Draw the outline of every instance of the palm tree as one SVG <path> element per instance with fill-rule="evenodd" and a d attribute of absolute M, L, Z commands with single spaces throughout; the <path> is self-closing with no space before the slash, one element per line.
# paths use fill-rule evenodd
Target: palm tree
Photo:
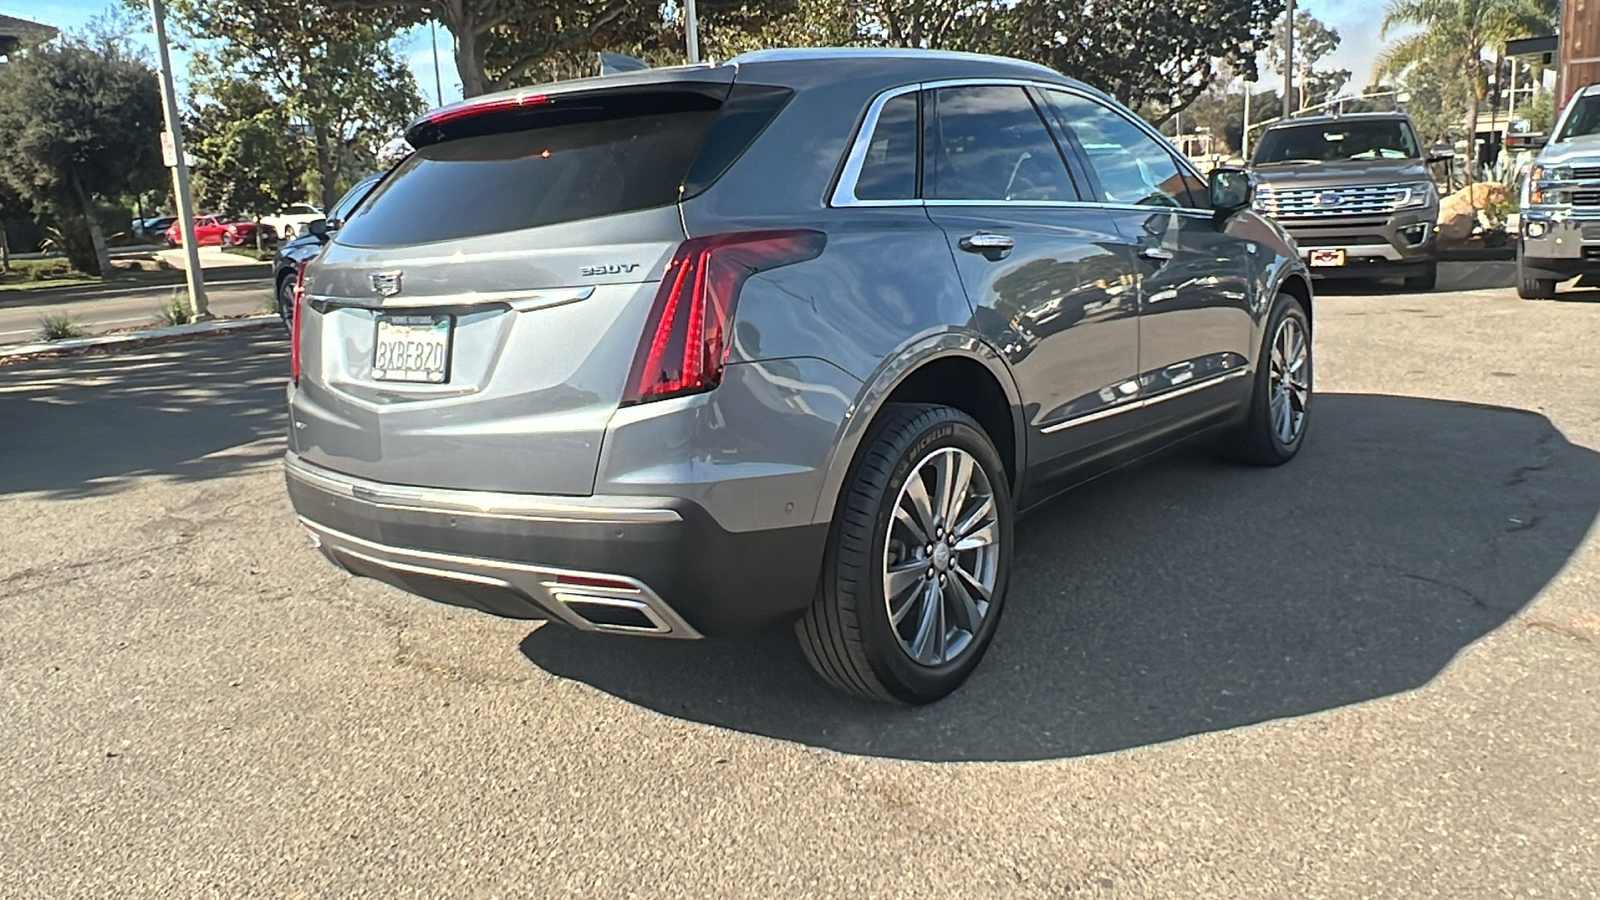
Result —
<path fill-rule="evenodd" d="M 1477 128 L 1479 105 L 1489 94 L 1489 72 L 1498 72 L 1507 40 L 1553 31 L 1558 0 L 1392 0 L 1386 9 L 1379 36 L 1385 38 L 1396 28 L 1420 26 L 1421 30 L 1397 39 L 1381 52 L 1372 70 L 1375 81 L 1385 76 L 1400 76 L 1419 64 L 1430 63 L 1460 74 L 1469 90 L 1465 119 L 1470 155 Z M 1496 59 L 1492 66 L 1483 57 L 1491 49 Z M 1473 179 L 1473 165 L 1469 161 L 1467 177 Z"/>

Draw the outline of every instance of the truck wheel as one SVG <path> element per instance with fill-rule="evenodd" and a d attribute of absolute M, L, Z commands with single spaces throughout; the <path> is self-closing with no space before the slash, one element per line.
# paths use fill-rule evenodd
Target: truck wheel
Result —
<path fill-rule="evenodd" d="M 993 637 L 1004 602 L 1011 554 L 1013 509 L 1005 470 L 991 440 L 971 417 L 946 405 L 892 404 L 866 438 L 839 501 L 825 556 L 821 583 L 813 606 L 795 625 L 802 648 L 813 667 L 834 687 L 869 698 L 912 705 L 933 702 L 955 690 L 978 664 Z"/>
<path fill-rule="evenodd" d="M 1404 283 L 1406 289 L 1412 291 L 1427 292 L 1432 291 L 1436 288 L 1438 272 L 1438 263 L 1434 261 L 1429 263 L 1427 268 L 1423 274 L 1405 278 Z"/>
<path fill-rule="evenodd" d="M 1518 281 L 1517 286 L 1519 298 L 1527 300 L 1540 299 L 1554 299 L 1557 293 L 1557 283 L 1556 279 L 1533 277 L 1528 271 L 1520 254 L 1518 258 Z"/>

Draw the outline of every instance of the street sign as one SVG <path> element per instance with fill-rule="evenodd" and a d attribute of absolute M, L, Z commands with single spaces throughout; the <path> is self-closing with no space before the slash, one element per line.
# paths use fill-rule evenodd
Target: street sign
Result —
<path fill-rule="evenodd" d="M 177 164 L 177 158 L 171 133 L 163 130 L 160 135 L 163 163 L 168 168 L 175 168 Z M 193 167 L 195 163 L 194 157 L 185 150 L 185 166 Z"/>

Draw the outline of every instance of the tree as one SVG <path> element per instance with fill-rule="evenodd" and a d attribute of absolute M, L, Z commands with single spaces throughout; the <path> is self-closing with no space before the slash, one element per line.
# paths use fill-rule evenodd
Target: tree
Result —
<path fill-rule="evenodd" d="M 1306 10 L 1300 9 L 1295 16 L 1295 34 L 1293 67 L 1297 85 L 1295 110 L 1304 109 L 1322 104 L 1336 96 L 1352 76 L 1349 70 L 1318 72 L 1315 65 L 1340 46 L 1341 37 L 1337 29 L 1331 28 Z M 1284 67 L 1283 47 L 1285 43 L 1287 20 L 1287 15 L 1280 20 L 1263 54 L 1269 65 L 1281 72 Z"/>
<path fill-rule="evenodd" d="M 317 3 L 252 0 L 174 0 L 172 8 L 180 23 L 189 33 L 212 42 L 203 63 L 206 74 L 225 72 L 259 84 L 278 103 L 293 127 L 281 138 L 286 152 L 298 142 L 309 152 L 313 196 L 329 207 L 364 165 L 370 165 L 378 147 L 397 132 L 425 106 L 413 76 L 391 47 L 398 26 L 376 14 L 334 9 Z M 266 184 L 273 178 L 257 171 L 251 177 Z"/>
<path fill-rule="evenodd" d="M 71 38 L 25 52 L 0 69 L 0 160 L 0 178 L 40 216 L 49 219 L 61 230 L 70 262 L 90 275 L 109 272 L 109 256 L 93 199 L 160 187 L 165 173 L 158 153 L 161 112 L 157 77 L 150 67 L 117 41 Z"/>
<path fill-rule="evenodd" d="M 279 103 L 260 83 L 218 71 L 209 57 L 198 53 L 191 64 L 192 113 L 186 125 L 190 146 L 198 164 L 194 167 L 194 192 L 199 208 L 237 212 L 271 212 L 303 197 L 311 160 L 284 104 Z"/>
<path fill-rule="evenodd" d="M 1410 88 L 1419 76 L 1428 83 L 1437 77 L 1441 94 L 1465 93 L 1465 130 L 1470 149 L 1476 136 L 1480 105 L 1489 95 L 1489 72 L 1496 70 L 1507 40 L 1544 32 L 1550 26 L 1550 0 L 1391 0 L 1383 19 L 1379 37 L 1386 37 L 1396 28 L 1421 27 L 1419 31 L 1400 37 L 1384 49 L 1374 65 L 1373 80 L 1392 75 L 1403 79 Z M 1485 59 L 1485 54 L 1492 50 L 1497 58 L 1493 68 Z M 1471 164 L 1467 170 L 1469 180 L 1475 176 Z"/>
<path fill-rule="evenodd" d="M 1087 0 L 1080 4 L 1065 4 L 1050 0 L 1019 0 L 1009 13 L 1017 20 L 998 29 L 1006 43 L 1000 51 L 1037 61 L 1103 89 L 1153 122 L 1161 123 L 1183 110 L 1214 83 L 1219 65 L 1253 80 L 1256 76 L 1256 56 L 1283 4 L 1282 0 L 1176 0 L 1170 3 L 1129 3 L 1118 0 Z"/>

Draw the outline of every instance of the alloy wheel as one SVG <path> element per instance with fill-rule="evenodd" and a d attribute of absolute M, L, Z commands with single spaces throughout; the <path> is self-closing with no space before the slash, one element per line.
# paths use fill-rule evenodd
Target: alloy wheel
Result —
<path fill-rule="evenodd" d="M 904 652 L 918 664 L 932 667 L 954 661 L 970 646 L 989 611 L 999 570 L 1000 550 L 999 517 L 990 480 L 974 456 L 956 447 L 943 447 L 923 458 L 914 468 L 897 495 L 888 529 L 884 558 L 883 593 L 891 626 Z"/>
<path fill-rule="evenodd" d="M 1270 403 L 1273 431 L 1282 444 L 1291 445 L 1298 438 L 1304 427 L 1311 389 L 1308 369 L 1310 350 L 1305 331 L 1299 320 L 1293 317 L 1284 317 L 1280 323 L 1273 342 L 1269 365 Z"/>

